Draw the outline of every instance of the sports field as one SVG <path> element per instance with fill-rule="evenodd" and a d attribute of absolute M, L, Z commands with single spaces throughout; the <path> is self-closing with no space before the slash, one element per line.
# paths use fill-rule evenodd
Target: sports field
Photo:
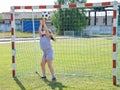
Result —
<path fill-rule="evenodd" d="M 42 80 L 40 77 L 41 73 L 40 64 L 42 53 L 39 47 L 39 41 L 36 41 L 36 44 L 34 44 L 34 41 L 24 41 L 22 38 L 22 42 L 18 41 L 16 43 L 16 58 L 18 78 L 12 78 L 12 73 L 11 75 L 12 69 L 12 62 L 11 58 L 12 54 L 11 45 L 10 41 L 6 43 L 0 43 L 0 90 L 120 90 L 120 86 L 114 86 L 112 82 L 112 38 L 78 38 L 60 39 L 60 38 L 56 40 L 58 41 L 52 43 L 54 50 L 55 54 L 54 65 L 56 73 L 57 81 L 55 82 L 51 82 L 51 77 L 47 67 L 47 80 Z M 36 71 L 40 72 L 38 73 L 40 74 L 35 74 Z"/>

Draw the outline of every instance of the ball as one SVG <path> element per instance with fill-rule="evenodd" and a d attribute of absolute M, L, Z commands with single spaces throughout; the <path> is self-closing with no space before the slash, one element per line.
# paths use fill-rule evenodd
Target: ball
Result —
<path fill-rule="evenodd" d="M 46 19 L 49 19 L 50 17 L 50 12 L 46 11 L 42 12 L 42 17 Z"/>

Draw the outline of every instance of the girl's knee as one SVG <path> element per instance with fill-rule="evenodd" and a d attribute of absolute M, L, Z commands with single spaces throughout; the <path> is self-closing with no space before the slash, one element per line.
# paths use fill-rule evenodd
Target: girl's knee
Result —
<path fill-rule="evenodd" d="M 41 66 L 45 65 L 46 64 L 46 60 L 42 60 L 41 62 Z"/>

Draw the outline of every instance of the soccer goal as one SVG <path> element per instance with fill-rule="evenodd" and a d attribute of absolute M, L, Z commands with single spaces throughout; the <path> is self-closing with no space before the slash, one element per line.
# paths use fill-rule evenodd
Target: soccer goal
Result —
<path fill-rule="evenodd" d="M 12 6 L 11 9 L 11 32 L 12 38 L 11 36 L 12 54 L 12 76 L 15 77 L 24 75 L 29 74 L 34 74 L 37 72 L 41 73 L 40 63 L 42 56 L 42 52 L 40 49 L 39 42 L 38 29 L 40 24 L 39 21 L 41 16 L 45 16 L 44 17 L 48 16 L 46 22 L 49 27 L 50 28 L 55 26 L 55 30 L 54 30 L 57 40 L 56 42 L 52 42 L 52 45 L 54 49 L 55 55 L 53 63 L 55 68 L 56 74 L 63 75 L 86 76 L 104 78 L 113 78 L 113 84 L 116 85 L 120 84 L 120 40 L 118 36 L 117 37 L 118 17 L 118 2 L 114 2 L 91 3 L 72 4 L 66 5 L 51 5 L 29 6 Z M 107 11 L 110 7 L 111 9 L 111 19 L 105 15 L 104 11 Z M 42 14 L 45 10 L 49 14 L 43 13 L 47 15 L 42 15 Z M 108 21 L 108 28 L 104 27 Z M 97 14 L 103 15 L 101 17 L 97 16 Z M 72 40 L 70 37 L 65 38 L 67 37 L 64 36 L 72 36 Z M 101 13 L 98 12 L 102 10 L 103 12 Z M 77 37 L 74 36 L 77 35 Z M 92 12 L 91 14 L 89 13 Z M 100 23 L 103 22 L 102 24 Z M 79 32 L 81 33 L 76 33 Z"/>

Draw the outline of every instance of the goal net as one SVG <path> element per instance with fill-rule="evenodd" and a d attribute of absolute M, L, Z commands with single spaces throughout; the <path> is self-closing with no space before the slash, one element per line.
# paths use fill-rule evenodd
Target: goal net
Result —
<path fill-rule="evenodd" d="M 74 37 L 74 31 L 64 31 L 64 36 L 69 37 Z"/>
<path fill-rule="evenodd" d="M 44 6 L 46 5 L 38 6 L 15 6 L 11 7 L 11 19 L 12 49 L 12 64 L 13 68 L 12 73 L 13 77 L 22 76 L 20 75 L 29 74 L 35 74 L 35 72 L 39 72 L 41 75 L 41 69 L 40 64 L 42 56 L 42 52 L 40 48 L 39 42 L 40 38 L 38 35 L 38 29 L 40 24 L 39 21 L 41 16 L 47 16 L 42 14 L 45 10 L 46 11 L 50 13 L 43 13 L 48 15 L 46 22 L 48 28 L 52 29 L 52 30 L 56 36 L 57 40 L 56 42 L 52 42 L 52 45 L 54 50 L 55 56 L 53 62 L 55 68 L 56 74 L 65 75 L 83 76 L 87 76 L 105 78 L 113 78 L 113 84 L 119 84 L 120 75 L 119 65 L 120 61 L 120 57 L 119 52 L 120 52 L 119 37 L 117 37 L 117 18 L 118 20 L 117 13 L 118 13 L 117 8 L 117 2 L 105 2 L 101 3 L 85 3 L 77 5 L 78 4 L 62 5 L 53 5 Z M 107 16 L 106 12 L 112 5 L 111 11 L 107 11 L 111 14 Z M 68 37 L 66 39 L 66 36 L 70 36 Z M 49 75 L 49 70 L 48 73 Z"/>

